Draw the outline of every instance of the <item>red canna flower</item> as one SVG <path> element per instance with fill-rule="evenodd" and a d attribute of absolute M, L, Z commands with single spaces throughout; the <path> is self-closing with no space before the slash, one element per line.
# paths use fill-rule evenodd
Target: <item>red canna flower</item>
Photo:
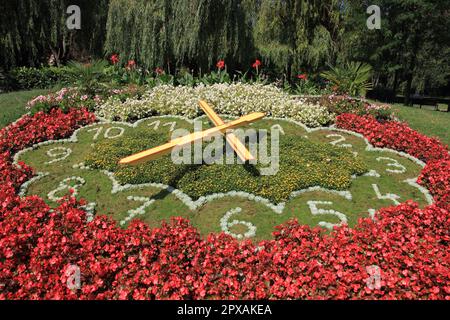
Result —
<path fill-rule="evenodd" d="M 117 65 L 115 64 L 119 63 L 120 59 L 118 54 L 113 54 L 110 58 L 111 63 L 114 65 Z"/>
<path fill-rule="evenodd" d="M 308 75 L 306 74 L 300 74 L 296 77 L 299 79 L 307 81 L 306 80 L 308 79 Z"/>
<path fill-rule="evenodd" d="M 133 60 L 129 60 L 126 67 L 128 70 L 135 68 L 136 64 L 137 63 Z"/>
<path fill-rule="evenodd" d="M 162 68 L 158 67 L 155 69 L 155 73 L 158 75 L 163 75 L 164 74 L 164 70 Z"/>
<path fill-rule="evenodd" d="M 225 68 L 225 61 L 223 60 L 219 60 L 216 65 L 219 70 L 221 70 Z"/>
<path fill-rule="evenodd" d="M 252 66 L 253 68 L 258 69 L 262 64 L 260 60 L 258 59 L 256 59 Z"/>

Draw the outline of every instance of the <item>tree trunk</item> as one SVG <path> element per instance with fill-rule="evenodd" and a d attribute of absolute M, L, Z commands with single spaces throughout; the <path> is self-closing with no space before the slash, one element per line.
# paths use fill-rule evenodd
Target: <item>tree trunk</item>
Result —
<path fill-rule="evenodd" d="M 397 95 L 398 84 L 398 80 L 399 72 L 400 71 L 396 70 L 394 76 L 393 85 L 392 89 L 395 96 Z"/>
<path fill-rule="evenodd" d="M 409 106 L 412 105 L 411 100 L 411 96 L 412 80 L 413 78 L 411 73 L 410 72 L 407 76 L 407 82 L 405 92 L 405 97 L 404 104 Z"/>

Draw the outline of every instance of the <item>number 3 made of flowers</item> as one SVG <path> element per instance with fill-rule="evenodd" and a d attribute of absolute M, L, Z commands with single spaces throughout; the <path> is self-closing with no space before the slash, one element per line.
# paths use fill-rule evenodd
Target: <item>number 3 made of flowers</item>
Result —
<path fill-rule="evenodd" d="M 379 157 L 375 159 L 379 162 L 383 160 L 386 161 L 391 161 L 386 165 L 389 167 L 398 168 L 396 169 L 386 169 L 387 172 L 401 174 L 401 173 L 405 173 L 407 171 L 406 167 L 400 164 L 397 160 L 387 157 Z"/>

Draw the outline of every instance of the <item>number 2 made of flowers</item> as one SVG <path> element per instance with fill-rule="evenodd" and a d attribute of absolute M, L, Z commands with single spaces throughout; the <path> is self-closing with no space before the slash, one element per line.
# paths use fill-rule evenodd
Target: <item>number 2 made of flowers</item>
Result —
<path fill-rule="evenodd" d="M 339 134 L 332 134 L 325 136 L 328 138 L 337 138 L 337 139 L 330 142 L 331 145 L 346 148 L 351 148 L 353 147 L 352 144 L 341 144 L 341 143 L 346 141 L 346 138 L 343 136 Z"/>

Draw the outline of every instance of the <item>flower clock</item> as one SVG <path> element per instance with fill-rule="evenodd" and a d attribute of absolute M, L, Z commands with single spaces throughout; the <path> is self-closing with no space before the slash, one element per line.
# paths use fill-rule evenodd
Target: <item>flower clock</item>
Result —
<path fill-rule="evenodd" d="M 196 121 L 206 127 L 213 126 L 205 116 L 192 120 L 174 116 L 150 117 L 131 123 L 105 121 L 82 109 L 72 109 L 65 113 L 55 109 L 50 112 L 24 117 L 0 132 L 0 180 L 0 282 L 3 286 L 0 298 L 73 299 L 153 299 L 268 298 L 272 299 L 357 298 L 449 298 L 449 225 L 450 159 L 447 148 L 438 141 L 424 136 L 397 122 L 378 123 L 374 118 L 345 114 L 337 118 L 335 127 L 311 129 L 290 119 L 268 118 L 250 126 L 255 129 L 279 130 L 279 167 L 275 175 L 261 175 L 264 166 L 220 163 L 174 164 L 170 155 L 135 166 L 117 165 L 121 158 L 169 140 L 173 131 L 181 128 L 191 132 Z M 81 276 L 80 286 L 75 288 L 67 285 L 75 265 Z M 372 276 L 368 270 L 378 270 L 380 282 L 376 285 L 368 285 Z"/>

